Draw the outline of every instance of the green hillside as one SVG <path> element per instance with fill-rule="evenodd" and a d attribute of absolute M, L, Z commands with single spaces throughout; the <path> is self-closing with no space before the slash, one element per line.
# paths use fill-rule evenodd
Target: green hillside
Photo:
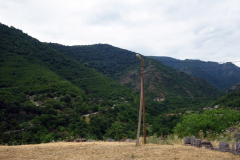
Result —
<path fill-rule="evenodd" d="M 15 144 L 38 143 L 47 142 L 71 138 L 85 138 L 98 139 L 113 138 L 117 140 L 121 138 L 135 138 L 136 134 L 138 115 L 140 83 L 140 60 L 136 57 L 136 53 L 109 45 L 101 44 L 85 46 L 65 46 L 57 44 L 51 44 L 43 43 L 29 36 L 16 28 L 0 24 L 0 116 L 0 143 L 10 145 Z M 169 113 L 183 113 L 186 109 L 197 110 L 202 109 L 207 104 L 211 103 L 221 95 L 219 91 L 204 80 L 200 78 L 194 78 L 182 72 L 177 71 L 155 60 L 144 57 L 145 74 L 146 108 L 147 135 L 151 135 L 155 133 L 165 135 L 173 132 L 172 128 L 179 122 L 180 116 L 164 116 Z M 85 114 L 95 113 L 93 112 L 99 112 L 86 118 Z"/>
<path fill-rule="evenodd" d="M 149 106 L 146 108 L 149 113 L 156 116 L 162 113 L 180 109 L 181 108 L 191 108 L 193 109 L 196 104 L 202 105 L 206 104 L 214 99 L 216 99 L 222 94 L 202 78 L 194 78 L 182 72 L 177 71 L 155 60 L 142 56 L 144 58 L 145 78 L 145 86 L 146 96 Z M 84 46 L 65 46 L 63 45 L 50 43 L 48 45 L 67 55 L 88 66 L 112 78 L 137 92 L 140 92 L 140 79 L 141 65 L 140 60 L 136 57 L 136 53 L 105 44 L 100 44 Z M 168 100 L 162 102 L 158 102 L 166 99 Z"/>
<path fill-rule="evenodd" d="M 138 111 L 137 111 L 139 100 L 136 101 L 136 94 L 126 87 L 76 61 L 72 58 L 60 53 L 17 29 L 1 24 L 0 27 L 0 66 L 0 116 L 0 135 L 1 133 L 0 143 L 15 144 L 35 143 L 48 142 L 52 140 L 64 139 L 73 137 L 77 138 L 82 137 L 98 139 L 103 139 L 104 136 L 114 138 L 114 127 L 119 127 L 123 129 L 120 137 L 124 136 L 130 138 L 136 135 L 137 121 L 132 121 L 137 119 Z M 90 121 L 86 119 L 82 115 L 95 112 L 100 111 L 96 116 L 90 116 Z M 114 105 L 114 109 L 110 108 Z"/>
<path fill-rule="evenodd" d="M 99 73 L 106 74 L 111 77 L 116 77 L 121 73 L 134 68 L 138 65 L 139 65 L 139 60 L 140 59 L 136 58 L 136 53 L 123 49 L 119 48 L 106 44 L 100 44 L 81 46 L 66 46 L 58 44 L 50 43 L 49 42 L 49 46 L 62 52 L 88 67 L 96 69 Z"/>
<path fill-rule="evenodd" d="M 231 93 L 229 93 L 223 96 L 209 105 L 212 109 L 204 111 L 204 112 L 200 114 L 195 114 L 197 113 L 193 112 L 190 114 L 186 114 L 181 117 L 180 122 L 174 128 L 174 132 L 180 136 L 181 137 L 195 135 L 198 137 L 202 135 L 206 138 L 214 140 L 218 139 L 218 140 L 222 141 L 223 138 L 227 140 L 231 140 L 235 133 L 239 131 L 240 111 L 239 113 L 240 99 L 240 90 Z M 229 128 L 233 130 L 231 131 L 225 131 Z"/>
<path fill-rule="evenodd" d="M 7 53 L 16 54 L 24 58 L 29 62 L 39 64 L 46 67 L 65 79 L 82 88 L 86 91 L 91 90 L 91 93 L 97 92 L 101 92 L 102 96 L 110 93 L 105 93 L 109 89 L 113 87 L 118 87 L 116 94 L 121 94 L 125 92 L 121 91 L 122 86 L 110 79 L 97 72 L 90 69 L 79 63 L 73 59 L 58 52 L 48 46 L 48 45 L 41 43 L 37 40 L 32 38 L 33 37 L 28 36 L 20 31 L 13 28 L 8 29 L 7 27 L 2 27 L 1 30 L 2 37 L 1 46 L 2 51 L 4 55 Z"/>
<path fill-rule="evenodd" d="M 237 84 L 231 87 L 227 90 L 227 93 L 235 91 L 240 90 L 240 83 L 237 83 Z"/>
<path fill-rule="evenodd" d="M 158 135 L 166 135 L 173 132 L 172 128 L 179 122 L 181 116 L 177 113 L 183 113 L 187 110 L 191 110 L 200 111 L 207 105 L 220 97 L 221 93 L 202 78 L 195 78 L 188 75 L 183 72 L 180 72 L 165 65 L 156 60 L 151 59 L 144 56 L 140 56 L 144 58 L 145 78 L 146 111 L 150 116 L 146 123 L 152 124 L 152 133 L 156 133 Z M 96 70 L 112 78 L 139 93 L 140 89 L 141 64 L 139 59 L 136 57 L 136 53 L 105 44 L 100 44 L 84 46 L 65 46 L 63 45 L 50 43 L 48 45 L 69 56 L 72 57 L 78 61 L 83 63 L 87 66 Z M 165 116 L 171 112 L 171 116 Z"/>
<path fill-rule="evenodd" d="M 238 90 L 233 92 L 232 92 L 225 95 L 220 98 L 211 104 L 211 106 L 219 105 L 220 108 L 226 108 L 233 109 L 237 108 L 240 109 L 240 90 Z"/>
<path fill-rule="evenodd" d="M 197 77 L 201 77 L 208 81 L 210 83 L 217 88 L 221 90 L 225 90 L 240 82 L 240 68 L 230 62 L 221 64 L 214 62 L 206 62 L 198 60 L 180 60 L 169 57 L 151 56 L 148 58 L 152 58 L 157 60 L 168 66 L 169 66 L 175 69 L 186 73 L 192 76 Z"/>

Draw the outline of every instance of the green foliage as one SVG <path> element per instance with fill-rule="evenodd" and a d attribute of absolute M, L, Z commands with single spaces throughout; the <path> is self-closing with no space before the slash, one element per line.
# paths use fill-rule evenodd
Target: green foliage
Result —
<path fill-rule="evenodd" d="M 211 106 L 219 105 L 220 107 L 225 108 L 229 108 L 234 109 L 239 107 L 240 105 L 240 90 L 237 90 L 237 91 L 230 93 L 229 93 L 224 96 L 223 96 L 211 104 Z"/>
<path fill-rule="evenodd" d="M 109 75 L 111 77 L 118 77 L 119 72 L 125 72 L 133 68 L 138 64 L 139 64 L 139 59 L 136 58 L 135 53 L 130 51 L 111 46 L 112 45 L 103 44 L 99 44 L 83 46 L 65 46 L 57 44 L 51 43 L 48 44 L 48 45 L 60 51 L 73 58 L 79 62 L 84 64 L 84 65 L 95 69 L 101 73 Z"/>
<path fill-rule="evenodd" d="M 126 133 L 125 133 L 126 131 L 125 126 L 124 124 L 119 122 L 114 122 L 116 123 L 112 123 L 111 127 L 108 129 L 106 135 L 107 133 L 107 137 L 114 137 L 115 140 L 118 140 L 123 137 L 127 137 Z"/>
<path fill-rule="evenodd" d="M 136 118 L 137 112 L 135 108 L 138 104 L 130 103 L 126 107 L 122 98 L 127 99 L 131 101 L 136 98 L 136 94 L 126 87 L 86 66 L 74 60 L 73 58 L 61 53 L 50 47 L 46 44 L 42 43 L 19 30 L 0 24 L 0 63 L 0 109 L 1 143 L 15 144 L 36 143 L 48 142 L 52 140 L 64 139 L 70 136 L 77 137 L 87 137 L 89 131 L 92 137 L 96 137 L 98 139 L 102 139 L 110 125 L 120 119 L 124 122 L 132 122 L 127 126 L 132 125 L 133 118 Z M 122 104 L 122 108 L 130 111 L 134 116 L 130 116 L 125 119 L 121 118 L 129 113 L 126 111 L 118 114 L 111 108 L 114 104 Z M 88 125 L 81 115 L 99 111 L 102 113 L 91 117 L 91 123 Z M 136 128 L 131 128 L 129 134 L 131 137 Z M 111 118 L 114 114 L 117 118 Z"/>
<path fill-rule="evenodd" d="M 168 135 L 173 133 L 172 129 L 173 129 L 180 120 L 181 115 L 176 115 L 172 114 L 174 115 L 160 115 L 153 119 L 153 125 L 152 129 L 154 134 L 155 132 L 157 136 L 163 136 Z"/>
<path fill-rule="evenodd" d="M 221 133 L 225 131 L 225 129 L 233 125 L 239 121 L 240 121 L 240 114 L 238 111 L 225 109 L 227 110 L 208 110 L 201 114 L 191 113 L 193 114 L 187 114 L 183 115 L 182 120 L 174 129 L 174 133 L 178 134 L 181 137 L 195 135 L 196 137 L 201 130 L 206 138 L 207 134 L 213 133 Z"/>
<path fill-rule="evenodd" d="M 56 44 L 50 43 L 48 45 L 69 56 L 81 63 L 88 63 L 88 66 L 95 69 L 99 72 L 118 81 L 135 90 L 135 91 L 139 91 L 139 87 L 136 86 L 141 85 L 139 81 L 141 76 L 140 73 L 140 62 L 138 58 L 136 58 L 136 53 L 122 49 L 114 47 L 110 45 L 104 44 L 100 44 L 84 46 L 67 46 Z M 220 96 L 221 94 L 218 90 L 201 78 L 194 78 L 182 72 L 177 71 L 155 60 L 142 56 L 144 59 L 144 67 L 146 70 L 145 87 L 147 92 L 146 96 L 152 99 L 156 97 L 168 97 L 175 98 L 176 96 L 181 98 L 184 97 L 207 97 L 210 99 L 215 98 Z"/>
<path fill-rule="evenodd" d="M 189 109 L 192 110 L 199 110 L 216 99 L 221 95 L 220 91 L 201 78 L 194 78 L 182 72 L 177 71 L 169 67 L 162 64 L 155 60 L 142 56 L 144 59 L 145 76 L 146 106 L 146 112 L 155 117 L 160 114 L 172 112 L 177 113 L 181 112 L 182 113 Z M 50 43 L 48 45 L 65 54 L 73 58 L 79 62 L 87 64 L 88 67 L 93 68 L 109 77 L 114 79 L 134 90 L 139 92 L 140 79 L 141 75 L 140 68 L 140 62 L 135 53 L 105 44 L 100 44 L 84 46 L 67 46 Z M 152 101 L 154 99 L 159 97 L 165 99 L 163 102 Z M 114 94 L 108 96 L 113 98 Z M 137 99 L 128 99 L 131 101 Z M 112 92 L 116 95 L 115 91 Z"/>
<path fill-rule="evenodd" d="M 135 53 L 108 45 L 103 45 L 75 46 L 69 47 L 56 44 L 50 44 L 42 43 L 17 29 L 0 24 L 0 126 L 0 143 L 12 145 L 15 144 L 44 143 L 53 140 L 63 140 L 70 137 L 79 138 L 87 138 L 102 139 L 108 137 L 118 140 L 125 137 L 136 139 L 137 122 L 138 118 L 139 95 L 131 90 L 139 91 L 140 65 L 140 61 L 136 58 Z M 196 79 L 172 69 L 156 61 L 144 57 L 147 70 L 146 81 L 146 106 L 147 134 L 150 135 L 154 133 L 163 134 L 172 133 L 172 127 L 178 122 L 179 116 L 164 116 L 165 113 L 175 113 L 184 112 L 184 109 L 189 108 L 196 110 L 208 103 L 214 98 L 220 95 L 219 91 L 212 87 L 207 83 L 201 79 Z M 162 102 L 152 101 L 157 97 L 162 96 L 165 100 Z M 82 115 L 100 111 L 99 112 L 86 118 Z M 129 83 L 124 82 L 124 76 L 128 79 Z M 198 97 L 207 97 L 210 99 L 202 98 L 195 98 Z"/>

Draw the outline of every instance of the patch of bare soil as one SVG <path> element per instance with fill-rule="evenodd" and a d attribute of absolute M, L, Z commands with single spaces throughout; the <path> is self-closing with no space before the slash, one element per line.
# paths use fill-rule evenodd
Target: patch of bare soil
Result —
<path fill-rule="evenodd" d="M 163 145 L 149 144 L 137 146 L 133 143 L 123 142 L 84 142 L 80 143 L 72 142 L 57 142 L 59 143 L 54 143 L 31 145 L 9 146 L 0 146 L 0 159 L 19 159 L 17 160 L 26 159 L 48 159 L 65 160 L 76 159 L 80 160 L 105 159 L 117 160 L 124 159 L 136 159 L 167 160 L 171 159 L 186 160 L 202 160 L 213 160 L 240 159 L 240 156 L 235 155 L 228 153 L 224 153 L 216 151 L 204 149 L 205 148 L 198 148 L 190 146 L 178 145 Z"/>

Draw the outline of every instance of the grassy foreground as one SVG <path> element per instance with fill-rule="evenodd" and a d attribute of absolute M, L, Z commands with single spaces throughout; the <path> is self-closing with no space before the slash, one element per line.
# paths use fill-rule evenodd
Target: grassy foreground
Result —
<path fill-rule="evenodd" d="M 63 159 L 61 160 L 70 159 L 133 159 L 162 159 L 166 160 L 171 159 L 198 159 L 196 160 L 202 159 L 204 160 L 209 159 L 213 160 L 215 159 L 219 160 L 224 159 L 240 159 L 240 157 L 229 153 L 225 153 L 209 150 L 202 148 L 198 148 L 189 146 L 179 145 L 169 145 L 149 144 L 137 146 L 133 143 L 123 142 L 84 142 L 80 143 L 72 142 L 59 142 L 55 143 L 51 143 L 31 145 L 9 146 L 0 146 L 0 159 L 38 159 Z"/>

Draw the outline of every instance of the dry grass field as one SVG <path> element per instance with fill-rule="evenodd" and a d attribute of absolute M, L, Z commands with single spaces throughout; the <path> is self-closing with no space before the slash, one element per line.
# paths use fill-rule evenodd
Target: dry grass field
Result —
<path fill-rule="evenodd" d="M 240 156 L 234 155 L 229 153 L 225 153 L 209 150 L 202 148 L 198 148 L 190 146 L 178 145 L 169 145 L 149 144 L 137 146 L 133 143 L 123 142 L 79 142 L 81 143 L 73 142 L 56 142 L 58 143 L 53 143 L 30 145 L 8 146 L 0 146 L 0 159 L 3 160 L 7 159 L 18 160 L 34 159 L 65 160 L 76 159 L 80 160 L 91 159 L 113 159 L 117 160 L 124 159 L 137 159 L 166 160 L 170 159 L 179 160 L 183 159 L 188 160 L 200 160 L 198 159 L 207 160 L 213 160 L 240 159 Z"/>

